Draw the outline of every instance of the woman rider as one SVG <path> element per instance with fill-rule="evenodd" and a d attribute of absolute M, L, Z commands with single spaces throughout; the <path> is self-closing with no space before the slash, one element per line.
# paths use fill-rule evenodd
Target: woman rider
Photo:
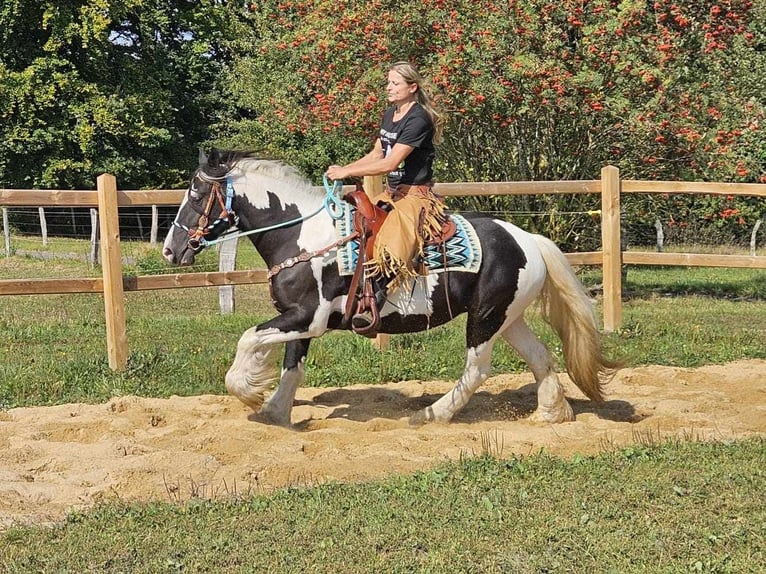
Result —
<path fill-rule="evenodd" d="M 422 253 L 424 242 L 439 234 L 444 218 L 443 202 L 433 192 L 433 161 L 435 154 L 434 144 L 441 142 L 442 120 L 423 85 L 424 80 L 413 65 L 407 62 L 396 62 L 388 70 L 387 94 L 390 105 L 383 114 L 379 135 L 371 151 L 361 158 L 345 166 L 331 165 L 325 174 L 331 180 L 387 174 L 387 187 L 382 201 L 388 204 L 389 213 L 378 233 L 373 248 L 373 259 L 367 263 L 367 273 L 373 277 L 376 285 L 376 301 L 380 309 L 385 300 L 387 289 L 395 290 L 409 279 L 418 275 L 417 260 Z M 360 313 L 351 318 L 355 328 L 364 328 L 372 324 L 372 314 Z"/>

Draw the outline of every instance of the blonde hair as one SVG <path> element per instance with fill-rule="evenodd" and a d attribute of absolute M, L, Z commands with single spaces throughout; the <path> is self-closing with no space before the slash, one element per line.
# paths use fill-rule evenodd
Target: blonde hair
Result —
<path fill-rule="evenodd" d="M 434 144 L 438 144 L 442 141 L 444 122 L 444 118 L 442 113 L 434 103 L 432 98 L 428 91 L 426 81 L 412 64 L 406 61 L 401 61 L 393 63 L 389 68 L 389 71 L 393 71 L 401 75 L 406 82 L 410 84 L 415 84 L 419 87 L 415 93 L 418 103 L 423 107 L 430 117 L 434 126 L 434 133 L 433 138 Z"/>

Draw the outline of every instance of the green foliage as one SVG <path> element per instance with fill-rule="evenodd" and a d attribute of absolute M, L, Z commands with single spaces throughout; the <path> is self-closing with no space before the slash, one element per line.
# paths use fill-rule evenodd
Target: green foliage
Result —
<path fill-rule="evenodd" d="M 657 0 L 650 2 L 635 0 L 519 0 L 511 3 L 483 0 L 397 2 L 395 9 L 379 1 L 288 0 L 253 2 L 159 0 L 68 0 L 56 3 L 13 0 L 0 6 L 0 183 L 6 187 L 92 188 L 99 173 L 114 172 L 122 188 L 180 186 L 192 167 L 198 146 L 207 143 L 258 150 L 293 162 L 316 182 L 329 164 L 351 161 L 369 149 L 385 104 L 384 75 L 390 62 L 406 58 L 420 66 L 449 122 L 436 166 L 436 181 L 472 181 L 594 179 L 608 162 L 620 167 L 623 178 L 757 182 L 766 178 L 763 93 L 766 88 L 766 6 L 747 0 Z M 764 210 L 764 199 L 670 199 L 640 195 L 625 202 L 627 220 L 651 228 L 657 218 L 682 240 L 692 235 L 742 243 Z M 539 229 L 570 250 L 597 248 L 599 238 L 579 231 L 584 214 L 598 208 L 591 196 L 451 198 L 451 207 L 496 212 L 530 229 Z"/>
<path fill-rule="evenodd" d="M 441 151 L 444 180 L 550 179 L 593 178 L 604 161 L 618 159 L 627 175 L 683 177 L 681 167 L 696 176 L 703 163 L 689 154 L 705 151 L 710 158 L 719 156 L 748 134 L 758 133 L 757 121 L 762 117 L 758 85 L 732 83 L 735 72 L 747 72 L 743 65 L 732 71 L 730 63 L 747 60 L 764 64 L 755 32 L 762 26 L 763 14 L 746 1 L 732 3 L 728 10 L 719 10 L 713 2 L 652 3 L 597 1 L 584 6 L 579 2 L 519 1 L 509 10 L 492 1 L 446 3 L 437 0 L 402 4 L 397 14 L 380 17 L 377 3 L 351 3 L 342 9 L 330 2 L 265 2 L 251 5 L 249 56 L 242 40 L 236 49 L 241 56 L 230 70 L 236 85 L 232 95 L 253 112 L 251 121 L 281 141 L 325 141 L 324 149 L 344 138 L 370 138 L 383 105 L 381 85 L 386 66 L 394 59 L 411 58 L 431 77 L 451 120 L 447 142 Z M 731 117 L 730 128 L 745 130 L 721 132 L 723 117 Z M 730 99 L 731 90 L 741 90 L 740 98 Z M 675 131 L 672 143 L 664 134 Z M 713 147 L 704 151 L 698 140 Z"/>
<path fill-rule="evenodd" d="M 654 2 L 596 0 L 584 4 L 579 1 L 522 0 L 514 3 L 426 0 L 399 3 L 395 12 L 382 11 L 380 2 L 282 1 L 253 2 L 231 51 L 238 55 L 227 69 L 230 94 L 244 113 L 220 125 L 228 141 L 266 149 L 298 164 L 317 181 L 328 164 L 353 160 L 368 149 L 385 102 L 383 80 L 388 64 L 399 59 L 411 59 L 432 82 L 434 92 L 449 121 L 436 166 L 437 181 L 474 181 L 595 179 L 604 164 L 618 165 L 624 178 L 758 181 L 766 172 L 763 150 L 765 39 L 766 9 L 747 0 L 734 0 L 723 8 L 712 0 L 661 0 Z M 450 200 L 458 208 L 507 212 L 526 228 L 544 227 L 554 240 L 567 247 L 593 249 L 598 238 L 584 240 L 575 230 L 577 223 L 565 215 L 552 227 L 525 214 L 551 213 L 583 213 L 595 208 L 588 197 L 535 196 Z M 744 223 L 733 226 L 721 238 L 735 237 L 741 242 L 763 210 L 763 201 L 733 201 Z M 656 210 L 653 198 L 639 197 L 627 204 L 629 210 L 646 214 L 669 224 L 674 213 Z M 693 216 L 713 217 L 725 208 L 701 212 L 691 205 Z"/>
<path fill-rule="evenodd" d="M 106 172 L 116 175 L 122 188 L 179 186 L 192 164 L 198 143 L 207 137 L 207 127 L 220 102 L 213 88 L 217 72 L 226 59 L 219 46 L 219 35 L 226 35 L 226 22 L 216 1 L 197 2 L 138 0 L 129 3 L 106 0 L 72 0 L 57 3 L 16 0 L 0 9 L 0 119 L 0 179 L 4 187 L 93 189 L 97 175 Z"/>

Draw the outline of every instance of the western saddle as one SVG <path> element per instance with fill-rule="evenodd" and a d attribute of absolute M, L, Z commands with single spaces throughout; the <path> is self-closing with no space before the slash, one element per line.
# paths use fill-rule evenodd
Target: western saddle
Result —
<path fill-rule="evenodd" d="M 372 259 L 375 239 L 390 210 L 385 208 L 384 201 L 374 205 L 359 181 L 354 190 L 344 194 L 342 198 L 354 207 L 353 226 L 355 233 L 358 234 L 359 248 L 357 262 L 350 285 L 343 320 L 343 325 L 348 325 L 353 314 L 370 311 L 374 321 L 368 326 L 363 328 L 352 327 L 355 333 L 369 337 L 375 337 L 379 331 L 381 320 L 380 313 L 376 301 L 373 280 L 364 273 L 365 263 Z M 444 250 L 444 242 L 456 234 L 456 224 L 450 218 L 446 217 L 439 236 L 430 240 L 427 244 L 441 245 Z"/>

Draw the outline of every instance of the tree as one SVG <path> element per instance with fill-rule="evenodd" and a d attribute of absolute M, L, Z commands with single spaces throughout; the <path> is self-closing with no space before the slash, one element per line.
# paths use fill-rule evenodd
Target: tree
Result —
<path fill-rule="evenodd" d="M 245 2 L 218 0 L 73 0 L 53 1 L 7 0 L 0 9 L 0 183 L 9 187 L 93 187 L 98 173 L 113 172 L 123 187 L 180 185 L 201 143 L 254 149 L 285 158 L 318 182 L 327 165 L 352 160 L 369 149 L 385 104 L 383 85 L 388 64 L 398 59 L 412 60 L 430 80 L 449 121 L 435 168 L 438 181 L 591 179 L 607 163 L 619 166 L 624 177 L 758 181 L 766 179 L 763 130 L 766 59 L 766 8 L 749 0 L 463 0 L 396 1 L 268 0 Z M 516 220 L 533 230 L 542 220 L 525 214 L 581 214 L 597 206 L 590 197 L 467 198 L 454 206 L 513 213 Z M 685 205 L 680 212 L 662 198 L 630 197 L 629 208 L 651 223 L 687 212 L 714 219 L 737 208 L 745 226 L 762 211 L 762 202 L 732 205 L 711 201 Z M 574 219 L 545 220 L 545 231 L 564 244 L 581 241 Z"/>
<path fill-rule="evenodd" d="M 182 0 L 75 0 L 53 1 L 10 0 L 0 8 L 0 178 L 6 187 L 92 188 L 99 173 L 108 172 L 116 174 L 121 187 L 178 186 L 190 170 L 197 146 L 207 138 L 209 127 L 221 105 L 216 82 L 227 55 L 221 48 L 227 29 L 225 5 L 212 0 L 189 2 Z"/>

